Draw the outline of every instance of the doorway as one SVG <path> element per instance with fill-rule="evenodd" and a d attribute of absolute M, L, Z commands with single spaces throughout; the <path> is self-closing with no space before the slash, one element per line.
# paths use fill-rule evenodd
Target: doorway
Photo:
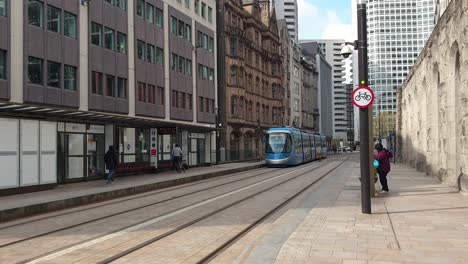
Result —
<path fill-rule="evenodd" d="M 197 166 L 204 165 L 206 161 L 205 135 L 201 133 L 190 133 L 189 140 L 189 157 L 188 161 L 190 166 Z"/>
<path fill-rule="evenodd" d="M 103 134 L 70 133 L 64 132 L 59 132 L 58 139 L 58 157 L 57 159 L 58 183 L 64 183 L 69 181 L 84 180 L 91 177 L 100 177 L 104 175 L 105 171 L 104 157 L 105 153 L 105 138 Z"/>

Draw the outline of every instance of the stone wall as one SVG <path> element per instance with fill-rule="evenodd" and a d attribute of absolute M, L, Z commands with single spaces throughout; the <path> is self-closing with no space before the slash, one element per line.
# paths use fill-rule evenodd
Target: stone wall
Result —
<path fill-rule="evenodd" d="M 460 184 L 461 188 L 466 190 L 468 183 L 468 45 L 468 0 L 452 0 L 446 11 L 439 21 L 420 56 L 409 74 L 398 95 L 398 127 L 400 152 L 399 150 L 399 158 L 419 170 L 438 177 L 441 181 L 451 184 Z"/>

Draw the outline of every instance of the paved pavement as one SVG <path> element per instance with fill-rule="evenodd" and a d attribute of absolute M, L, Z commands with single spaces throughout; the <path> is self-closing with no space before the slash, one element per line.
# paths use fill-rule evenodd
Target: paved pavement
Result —
<path fill-rule="evenodd" d="M 106 184 L 104 180 L 100 180 L 69 184 L 60 185 L 53 189 L 45 191 L 10 196 L 0 197 L 0 222 L 11 220 L 26 216 L 53 211 L 55 210 L 107 200 L 124 196 L 186 183 L 190 182 L 258 168 L 262 167 L 264 162 L 249 162 L 229 163 L 204 167 L 190 168 L 186 173 L 178 173 L 174 171 L 165 171 L 157 173 L 126 176 L 124 177 L 116 177 L 115 181 L 111 184 Z"/>
<path fill-rule="evenodd" d="M 347 172 L 329 180 L 303 202 L 300 208 L 310 208 L 308 213 L 301 222 L 282 244 L 281 248 L 275 258 L 275 263 L 366 263 L 370 264 L 399 263 L 468 263 L 468 196 L 458 193 L 457 187 L 442 184 L 435 178 L 418 172 L 411 168 L 403 165 L 393 165 L 389 178 L 390 192 L 372 199 L 373 215 L 361 214 L 359 171 L 359 164 L 355 162 L 347 170 Z M 316 203 L 312 207 L 306 204 L 312 202 Z M 282 222 L 281 218 L 276 222 Z"/>
<path fill-rule="evenodd" d="M 352 263 L 382 264 L 397 263 L 425 263 L 429 264 L 452 263 L 468 263 L 468 196 L 459 193 L 456 187 L 439 183 L 436 178 L 417 172 L 413 169 L 403 165 L 392 165 L 392 171 L 389 175 L 390 192 L 372 199 L 373 214 L 367 215 L 361 213 L 360 191 L 358 155 L 350 154 L 351 159 L 288 206 L 239 240 L 230 248 L 212 262 L 217 263 L 339 263 L 343 264 Z M 56 190 L 56 195 L 88 191 L 86 187 L 90 189 L 117 188 L 118 183 L 124 187 L 137 179 L 130 177 L 119 179 L 115 185 L 108 186 L 101 182 L 92 182 L 65 186 L 70 191 Z M 215 231 L 224 227 L 219 221 L 200 226 L 201 230 L 211 234 L 220 235 Z M 200 239 L 200 232 L 192 230 L 190 239 L 174 240 L 174 245 L 180 245 L 184 242 Z M 142 175 L 141 182 L 155 180 L 155 175 Z M 44 200 L 42 193 L 30 194 L 31 199 Z M 157 176 L 173 178 L 179 175 L 168 172 Z M 233 228 L 241 228 L 241 224 L 232 223 L 226 226 Z M 227 164 L 222 166 L 234 166 L 245 167 L 246 164 Z M 200 253 L 209 252 L 210 246 L 206 246 Z M 152 263 L 142 259 L 132 263 Z M 236 216 L 230 216 L 222 219 L 237 220 Z M 256 212 L 255 206 L 246 211 Z M 4 196 L 0 201 L 0 205 L 4 206 L 3 202 Z M 197 174 L 195 168 L 191 173 Z M 212 167 L 199 170 L 214 169 Z"/>

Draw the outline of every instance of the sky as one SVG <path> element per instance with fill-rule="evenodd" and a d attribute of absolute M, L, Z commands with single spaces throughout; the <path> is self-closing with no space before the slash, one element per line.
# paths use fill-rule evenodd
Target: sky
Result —
<path fill-rule="evenodd" d="M 352 40 L 352 15 L 351 4 L 352 0 L 297 0 L 298 4 L 299 22 L 299 39 L 344 39 L 348 41 Z"/>

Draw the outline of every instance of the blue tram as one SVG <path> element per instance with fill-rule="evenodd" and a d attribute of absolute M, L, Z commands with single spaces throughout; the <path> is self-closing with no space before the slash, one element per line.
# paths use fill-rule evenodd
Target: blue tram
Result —
<path fill-rule="evenodd" d="M 266 147 L 265 149 L 266 153 L 265 157 L 267 166 L 286 166 L 295 165 L 315 160 L 326 158 L 328 153 L 326 141 L 326 136 L 315 134 L 294 128 L 283 127 L 281 128 L 270 128 L 266 134 Z"/>

